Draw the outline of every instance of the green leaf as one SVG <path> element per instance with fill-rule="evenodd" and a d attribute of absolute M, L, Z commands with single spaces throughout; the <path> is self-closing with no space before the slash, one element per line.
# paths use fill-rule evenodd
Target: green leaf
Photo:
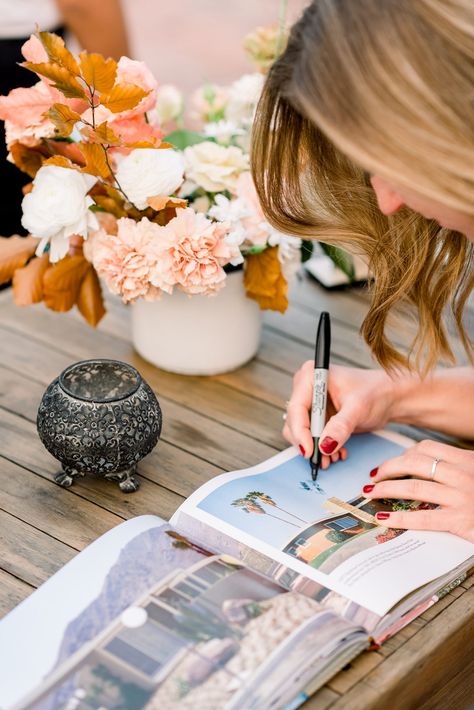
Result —
<path fill-rule="evenodd" d="M 263 253 L 261 252 L 265 251 L 268 247 L 267 243 L 263 245 L 254 245 L 245 250 L 245 254 L 254 254 L 252 255 Z"/>
<path fill-rule="evenodd" d="M 183 129 L 178 129 L 164 138 L 164 142 L 170 143 L 179 150 L 183 150 L 187 147 L 207 141 L 215 142 L 213 138 L 206 137 L 199 133 Z"/>
<path fill-rule="evenodd" d="M 345 251 L 333 245 L 319 243 L 323 251 L 348 278 L 351 283 L 355 280 L 355 269 L 352 256 Z"/>
<path fill-rule="evenodd" d="M 314 246 L 313 240 L 302 240 L 301 253 L 301 259 L 302 263 L 308 261 L 311 257 L 313 252 Z"/>

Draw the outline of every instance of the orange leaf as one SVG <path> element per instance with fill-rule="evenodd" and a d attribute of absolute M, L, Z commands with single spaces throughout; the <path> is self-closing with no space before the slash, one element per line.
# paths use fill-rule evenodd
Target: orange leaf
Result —
<path fill-rule="evenodd" d="M 16 270 L 13 276 L 13 293 L 15 303 L 20 306 L 25 306 L 41 302 L 43 298 L 43 280 L 44 274 L 49 266 L 49 255 L 46 253 L 39 257 L 31 259 L 27 265 L 22 268 Z"/>
<path fill-rule="evenodd" d="M 66 104 L 56 103 L 51 106 L 47 113 L 48 118 L 53 122 L 58 133 L 63 137 L 69 136 L 73 130 L 76 123 L 81 120 L 81 116 L 76 112 L 69 108 Z"/>
<path fill-rule="evenodd" d="M 144 140 L 136 141 L 129 143 L 125 143 L 125 147 L 132 149 L 139 148 L 156 148 L 161 147 L 160 140 L 158 139 L 151 140 Z"/>
<path fill-rule="evenodd" d="M 96 327 L 106 312 L 104 305 L 100 283 L 96 272 L 91 264 L 89 269 L 82 281 L 77 300 L 77 307 L 85 319 L 91 326 Z"/>
<path fill-rule="evenodd" d="M 86 273 L 90 266 L 89 262 L 81 255 L 68 256 L 64 258 L 55 264 L 51 264 L 45 272 L 43 280 L 43 299 L 47 307 L 54 311 L 63 312 L 70 310 L 77 301 L 82 281 Z"/>
<path fill-rule="evenodd" d="M 52 62 L 44 63 L 37 63 L 25 62 L 20 65 L 48 79 L 53 82 L 53 87 L 59 90 L 66 98 L 77 98 L 86 99 L 86 95 L 83 88 L 72 73 L 64 67 Z"/>
<path fill-rule="evenodd" d="M 10 152 L 16 166 L 31 177 L 34 178 L 36 174 L 44 162 L 45 158 L 41 151 L 35 148 L 30 148 L 17 141 L 10 146 Z"/>
<path fill-rule="evenodd" d="M 150 92 L 145 90 L 140 87 L 130 83 L 117 83 L 109 93 L 102 94 L 100 103 L 114 113 L 117 113 L 135 108 L 143 98 L 147 96 Z"/>
<path fill-rule="evenodd" d="M 92 196 L 96 204 L 108 213 L 113 215 L 118 219 L 122 217 L 126 217 L 127 213 L 123 206 L 123 200 L 119 203 L 112 198 L 105 195 L 93 195 Z"/>
<path fill-rule="evenodd" d="M 270 309 L 284 313 L 289 305 L 287 297 L 288 285 L 283 275 L 278 257 L 278 247 L 273 247 L 267 249 L 259 254 L 249 255 L 245 258 L 244 280 L 247 296 L 258 302 L 261 309 Z"/>
<path fill-rule="evenodd" d="M 43 166 L 51 165 L 71 169 L 78 169 L 78 167 L 72 163 L 69 159 L 61 155 L 57 155 L 50 158 L 44 161 Z"/>
<path fill-rule="evenodd" d="M 46 139 L 45 143 L 51 154 L 55 156 L 62 156 L 70 160 L 75 164 L 81 166 L 85 166 L 85 160 L 83 155 L 78 147 L 78 144 L 64 141 L 50 140 Z"/>
<path fill-rule="evenodd" d="M 66 69 L 72 74 L 76 76 L 80 75 L 78 63 L 72 54 L 65 46 L 63 39 L 54 33 L 44 32 L 39 32 L 38 36 L 46 51 L 50 62 L 58 64 Z"/>
<path fill-rule="evenodd" d="M 105 59 L 102 55 L 94 53 L 90 54 L 83 50 L 80 55 L 80 64 L 83 77 L 87 84 L 97 91 L 106 93 L 111 91 L 115 82 L 117 70 L 117 64 L 115 60 L 111 58 Z"/>
<path fill-rule="evenodd" d="M 107 164 L 105 151 L 101 145 L 82 142 L 77 144 L 77 145 L 85 159 L 86 164 L 82 171 L 105 179 L 110 177 L 111 173 Z"/>
<path fill-rule="evenodd" d="M 147 198 L 147 204 L 155 210 L 159 211 L 168 207 L 183 208 L 187 206 L 187 200 L 171 197 L 164 195 L 155 196 Z"/>
<path fill-rule="evenodd" d="M 107 122 L 103 122 L 95 129 L 89 126 L 86 126 L 81 129 L 81 133 L 88 141 L 99 144 L 117 146 L 121 145 L 121 141 L 120 137 L 116 135 L 112 129 L 108 127 Z"/>
<path fill-rule="evenodd" d="M 37 239 L 30 236 L 27 237 L 13 236 L 11 237 L 0 237 L 0 285 L 11 281 L 16 270 L 23 267 L 34 254 L 39 243 Z"/>

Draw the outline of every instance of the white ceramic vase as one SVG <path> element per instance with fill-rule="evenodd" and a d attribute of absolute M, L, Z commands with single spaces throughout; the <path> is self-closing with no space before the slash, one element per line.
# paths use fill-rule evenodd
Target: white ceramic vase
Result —
<path fill-rule="evenodd" d="M 163 294 L 160 300 L 152 302 L 138 300 L 132 307 L 132 338 L 135 349 L 143 358 L 160 368 L 175 373 L 191 375 L 211 375 L 230 371 L 239 367 L 255 356 L 259 346 L 261 330 L 261 312 L 257 302 L 246 297 L 243 281 L 243 271 L 228 273 L 225 285 L 215 296 L 189 296 L 176 289 L 172 295 Z"/>

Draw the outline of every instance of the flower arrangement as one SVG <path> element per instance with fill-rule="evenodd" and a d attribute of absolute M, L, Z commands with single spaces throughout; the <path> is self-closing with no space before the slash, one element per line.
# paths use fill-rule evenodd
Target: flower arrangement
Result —
<path fill-rule="evenodd" d="M 191 97 L 191 116 L 196 131 L 183 128 L 183 97 L 174 86 L 159 87 L 145 64 L 123 57 L 118 62 L 85 51 L 75 58 L 57 35 L 39 31 L 23 45 L 24 67 L 38 74 L 39 82 L 31 88 L 18 88 L 0 98 L 0 118 L 4 120 L 9 159 L 32 178 L 23 200 L 23 225 L 32 236 L 0 239 L 0 283 L 12 280 L 15 301 L 22 306 L 42 301 L 54 311 L 67 311 L 75 305 L 90 324 L 96 325 L 105 313 L 100 282 L 128 303 L 140 298 L 155 300 L 177 288 L 188 294 L 213 295 L 225 286 L 228 271 L 243 267 L 246 293 L 264 308 L 286 310 L 288 281 L 300 265 L 306 247 L 300 239 L 278 233 L 264 219 L 249 170 L 249 138 L 254 113 L 264 79 L 261 72 L 245 75 L 228 87 L 205 85 Z M 262 70 L 267 69 L 281 33 L 260 30 L 246 41 L 247 50 Z"/>

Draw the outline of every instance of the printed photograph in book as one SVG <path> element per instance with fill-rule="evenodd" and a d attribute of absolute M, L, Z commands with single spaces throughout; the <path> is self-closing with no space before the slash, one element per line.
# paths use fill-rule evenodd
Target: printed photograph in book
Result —
<path fill-rule="evenodd" d="M 348 444 L 349 458 L 326 470 L 320 470 L 317 481 L 312 482 L 308 462 L 298 456 L 265 472 L 233 479 L 222 485 L 197 504 L 199 508 L 324 573 L 330 573 L 352 556 L 393 539 L 407 531 L 383 528 L 375 520 L 375 512 L 386 510 L 412 509 L 430 505 L 411 501 L 369 500 L 360 495 L 361 488 L 367 483 L 369 471 L 388 457 L 400 455 L 404 449 L 398 444 L 371 434 L 361 434 L 351 438 Z"/>
<path fill-rule="evenodd" d="M 304 673 L 314 676 L 316 656 L 313 649 L 312 664 L 308 669 L 308 635 L 317 639 L 320 650 L 348 636 L 347 624 L 312 599 L 290 592 L 224 554 L 215 555 L 168 526 L 156 524 L 127 540 L 103 577 L 103 583 L 89 599 L 64 601 L 62 606 L 70 609 L 60 623 L 55 624 L 51 635 L 43 635 L 41 651 L 23 665 L 37 665 L 23 669 L 34 692 L 16 707 L 40 710 L 139 709 L 217 707 L 222 708 L 268 706 L 273 699 L 279 708 L 296 693 L 293 679 Z M 56 584 L 58 598 L 65 585 Z M 50 587 L 49 604 L 56 606 L 52 597 Z M 360 630 L 356 630 L 357 642 L 360 646 Z M 103 551 L 96 561 L 104 563 Z M 17 678 L 12 687 L 22 687 Z M 281 664 L 284 659 L 286 671 L 282 674 Z"/>

